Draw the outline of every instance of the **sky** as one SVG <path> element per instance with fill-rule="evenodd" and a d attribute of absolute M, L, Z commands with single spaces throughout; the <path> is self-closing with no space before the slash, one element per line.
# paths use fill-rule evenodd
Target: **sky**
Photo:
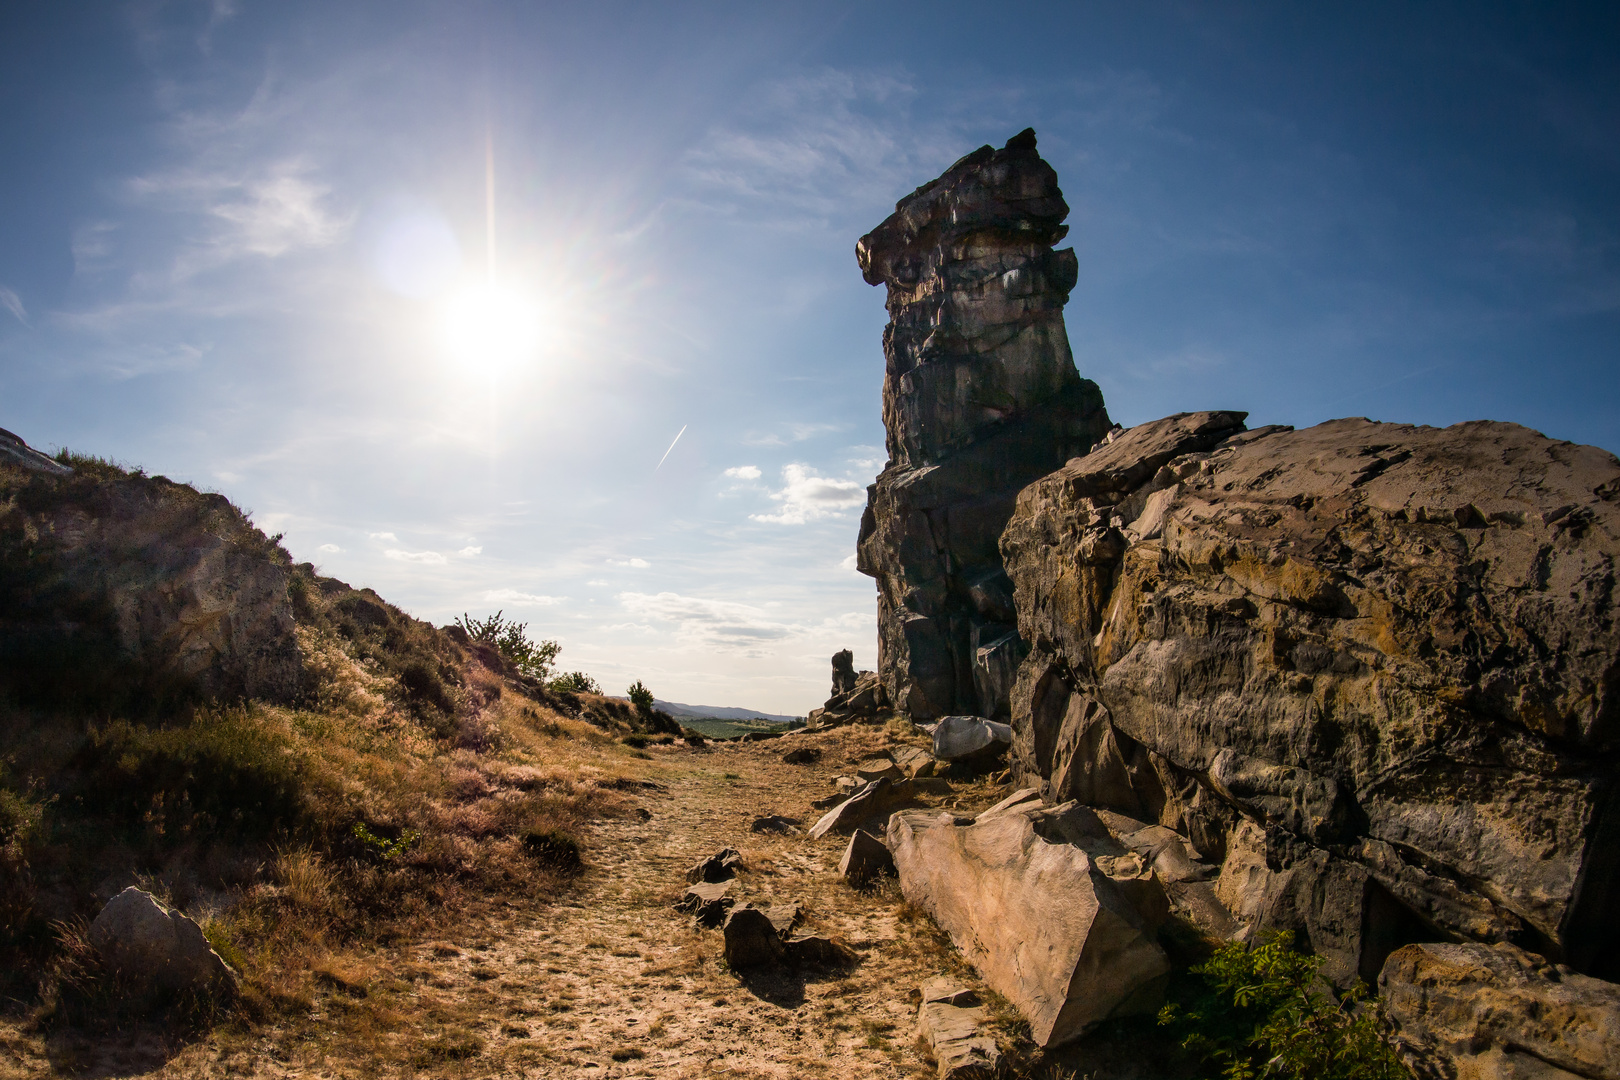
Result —
<path fill-rule="evenodd" d="M 829 693 L 831 652 L 849 646 L 860 668 L 876 666 L 875 586 L 852 567 L 864 488 L 884 465 L 881 413 L 883 293 L 862 283 L 853 247 L 905 195 L 968 152 L 1032 126 L 1065 191 L 1081 274 L 1065 314 L 1079 372 L 1100 384 L 1112 418 L 1128 426 L 1186 409 L 1248 409 L 1251 423 L 1312 424 L 1344 415 L 1435 426 L 1482 418 L 1518 421 L 1556 438 L 1620 449 L 1620 7 L 1611 4 L 913 3 L 160 2 L 0 5 L 0 424 L 42 449 L 92 453 L 228 495 L 295 556 L 437 623 L 503 610 L 615 693 L 639 677 L 663 699 L 803 715 Z"/>

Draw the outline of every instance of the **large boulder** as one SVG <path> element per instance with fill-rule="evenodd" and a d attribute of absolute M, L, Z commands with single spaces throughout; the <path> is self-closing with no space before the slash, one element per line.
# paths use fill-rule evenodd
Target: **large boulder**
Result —
<path fill-rule="evenodd" d="M 847 833 L 909 801 L 912 797 L 913 780 L 896 780 L 886 776 L 863 784 L 849 797 L 827 811 L 809 831 L 809 839 L 818 839 L 831 833 Z"/>
<path fill-rule="evenodd" d="M 153 895 L 132 885 L 113 897 L 92 922 L 87 937 L 103 962 L 129 985 L 169 991 L 211 994 L 231 991 L 235 984 L 235 972 L 213 949 L 199 925 L 183 913 L 168 907 Z"/>
<path fill-rule="evenodd" d="M 1378 980 L 1396 1048 L 1419 1080 L 1574 1080 L 1620 1080 L 1620 986 L 1558 968 L 1541 957 L 1506 944 L 1411 944 L 1391 953 Z"/>
<path fill-rule="evenodd" d="M 932 731 L 932 752 L 934 758 L 945 762 L 963 761 L 970 762 L 999 756 L 1011 745 L 1012 729 L 1009 725 L 974 716 L 946 716 L 934 725 Z"/>
<path fill-rule="evenodd" d="M 1310 429 L 1244 429 L 1242 412 L 1181 414 L 1125 431 L 1024 489 L 1001 541 L 1023 639 L 1034 644 L 1011 694 L 1016 774 L 1054 800 L 1078 799 L 1176 830 L 1213 863 L 1239 848 L 1242 883 L 1215 885 L 1247 913 L 1246 924 L 1299 931 L 1337 982 L 1374 977 L 1393 948 L 1442 933 L 1472 940 L 1533 942 L 1545 954 L 1589 973 L 1620 974 L 1620 782 L 1620 628 L 1613 585 L 1620 546 L 1620 461 L 1606 451 L 1559 442 L 1510 423 L 1474 422 L 1443 429 L 1339 419 Z"/>
<path fill-rule="evenodd" d="M 1026 129 L 999 150 L 984 145 L 899 202 L 894 213 L 857 244 L 857 258 L 867 283 L 886 286 L 889 320 L 883 339 L 886 368 L 882 400 L 889 462 L 871 488 L 859 535 L 858 568 L 878 580 L 879 675 L 891 705 L 921 720 L 958 712 L 1004 718 L 1010 678 L 1024 652 L 997 543 L 1021 487 L 1087 450 L 1111 428 L 1097 387 L 1075 369 L 1062 313 L 1078 271 L 1073 249 L 1053 250 L 1067 233 L 1067 209 L 1053 169 L 1037 154 L 1035 132 Z"/>
<path fill-rule="evenodd" d="M 936 811 L 900 811 L 890 819 L 887 836 L 903 895 L 931 915 L 990 986 L 1010 1000 L 1028 1020 L 1034 1040 L 1044 1048 L 1069 1042 L 1107 1018 L 1156 1009 L 1170 965 L 1141 912 L 1132 904 L 1128 886 L 1114 882 L 1104 870 L 1103 861 L 1063 834 L 1067 824 L 1077 841 L 1089 833 L 1104 837 L 1107 831 L 1071 821 L 1035 822 L 1041 804 L 1027 802 L 982 815 L 976 822 Z M 1139 861 L 1117 866 L 1130 884 L 1142 880 Z"/>

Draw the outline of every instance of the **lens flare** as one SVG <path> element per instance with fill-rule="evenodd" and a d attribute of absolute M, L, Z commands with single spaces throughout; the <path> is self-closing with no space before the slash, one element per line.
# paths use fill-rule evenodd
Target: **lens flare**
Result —
<path fill-rule="evenodd" d="M 442 343 L 457 362 L 467 367 L 496 373 L 533 358 L 543 345 L 543 320 L 539 305 L 516 289 L 499 285 L 475 285 L 462 290 L 449 300 L 444 310 L 441 325 Z"/>

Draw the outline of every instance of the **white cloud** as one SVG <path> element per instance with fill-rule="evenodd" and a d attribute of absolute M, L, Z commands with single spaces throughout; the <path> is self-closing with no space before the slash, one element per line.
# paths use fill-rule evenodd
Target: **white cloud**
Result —
<path fill-rule="evenodd" d="M 763 607 L 738 602 L 686 596 L 671 592 L 648 594 L 626 592 L 615 597 L 638 621 L 629 625 L 639 629 L 649 622 L 676 623 L 675 640 L 683 646 L 738 652 L 751 657 L 766 656 L 773 645 L 809 640 L 832 633 L 871 632 L 876 617 L 869 613 L 849 612 L 810 623 L 787 622 Z"/>
<path fill-rule="evenodd" d="M 611 566 L 641 569 L 650 567 L 650 563 L 646 560 L 638 557 L 633 557 L 626 560 L 609 559 L 605 561 Z"/>
<path fill-rule="evenodd" d="M 783 504 L 779 513 L 750 515 L 751 519 L 762 522 L 797 525 L 829 516 L 841 516 L 844 511 L 860 506 L 865 503 L 865 488 L 860 482 L 820 476 L 807 466 L 795 463 L 783 468 L 784 488 L 770 493 L 770 498 Z"/>
<path fill-rule="evenodd" d="M 374 532 L 369 534 L 370 539 L 381 541 L 385 541 L 398 542 L 398 536 L 392 532 Z"/>
<path fill-rule="evenodd" d="M 586 586 L 607 586 L 611 584 L 609 581 L 601 579 L 592 579 L 585 582 Z"/>
<path fill-rule="evenodd" d="M 8 287 L 0 285 L 0 307 L 8 311 L 20 322 L 25 326 L 29 325 L 26 311 L 20 297 L 15 291 Z"/>
<path fill-rule="evenodd" d="M 762 474 L 758 468 L 751 465 L 727 468 L 724 472 L 724 476 L 731 478 L 743 480 L 758 480 Z"/>
<path fill-rule="evenodd" d="M 481 598 L 487 603 L 496 603 L 535 606 L 551 606 L 562 603 L 567 598 L 527 593 L 509 588 L 485 591 Z"/>
<path fill-rule="evenodd" d="M 742 439 L 746 445 L 779 447 L 807 440 L 821 434 L 844 430 L 848 425 L 828 423 L 793 423 L 786 426 L 785 431 L 765 434 L 751 433 Z"/>
<path fill-rule="evenodd" d="M 470 545 L 457 551 L 457 555 L 464 557 L 473 557 L 481 555 L 483 549 L 482 546 L 476 546 Z"/>
<path fill-rule="evenodd" d="M 388 549 L 384 553 L 387 558 L 399 561 L 430 565 L 440 565 L 445 564 L 449 561 L 443 554 L 433 551 L 410 552 L 398 549 Z"/>
<path fill-rule="evenodd" d="M 344 549 L 337 545 L 332 543 L 327 543 L 320 545 L 317 549 L 318 551 L 329 554 L 342 552 Z"/>
<path fill-rule="evenodd" d="M 852 553 L 839 562 L 839 568 L 850 571 L 857 571 L 858 558 L 857 553 Z"/>

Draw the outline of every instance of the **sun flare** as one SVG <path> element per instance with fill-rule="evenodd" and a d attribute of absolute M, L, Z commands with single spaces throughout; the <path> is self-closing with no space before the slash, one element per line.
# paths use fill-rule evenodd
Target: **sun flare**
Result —
<path fill-rule="evenodd" d="M 470 286 L 455 294 L 445 305 L 440 326 L 442 342 L 449 354 L 461 365 L 489 371 L 498 371 L 534 357 L 543 344 L 543 318 L 539 306 L 516 289 L 494 284 Z"/>

